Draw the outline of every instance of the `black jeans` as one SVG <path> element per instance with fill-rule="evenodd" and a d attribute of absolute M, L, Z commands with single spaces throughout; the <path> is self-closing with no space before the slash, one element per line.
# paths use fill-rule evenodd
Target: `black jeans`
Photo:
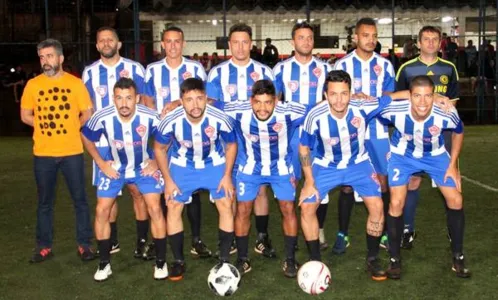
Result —
<path fill-rule="evenodd" d="M 34 156 L 34 171 L 38 194 L 37 222 L 36 237 L 37 246 L 43 248 L 47 247 L 51 249 L 53 241 L 53 212 L 56 186 L 57 174 L 59 169 L 61 170 L 69 190 L 73 203 L 76 214 L 76 235 L 78 245 L 85 246 L 90 246 L 92 237 L 92 228 L 90 222 L 90 217 L 88 204 L 85 190 L 84 171 L 84 163 L 83 154 L 60 157 L 52 157 Z"/>

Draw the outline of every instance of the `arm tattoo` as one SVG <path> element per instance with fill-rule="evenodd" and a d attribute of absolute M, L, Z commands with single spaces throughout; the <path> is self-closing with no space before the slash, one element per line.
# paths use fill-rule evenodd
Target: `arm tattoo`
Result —
<path fill-rule="evenodd" d="M 311 166 L 311 161 L 309 153 L 305 155 L 299 155 L 299 159 L 301 163 L 302 168 L 303 167 L 306 167 Z"/>

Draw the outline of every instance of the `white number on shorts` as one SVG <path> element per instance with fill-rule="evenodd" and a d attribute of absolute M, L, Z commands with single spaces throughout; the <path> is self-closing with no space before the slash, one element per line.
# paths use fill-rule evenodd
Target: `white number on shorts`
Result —
<path fill-rule="evenodd" d="M 399 179 L 400 170 L 396 168 L 394 170 L 393 168 L 394 174 L 394 175 L 392 179 L 394 181 L 398 181 Z"/>
<path fill-rule="evenodd" d="M 245 194 L 245 184 L 242 182 L 240 182 L 239 185 L 239 195 L 241 196 Z"/>
<path fill-rule="evenodd" d="M 100 182 L 98 186 L 98 190 L 108 190 L 110 186 L 110 179 L 108 178 L 100 178 Z"/>

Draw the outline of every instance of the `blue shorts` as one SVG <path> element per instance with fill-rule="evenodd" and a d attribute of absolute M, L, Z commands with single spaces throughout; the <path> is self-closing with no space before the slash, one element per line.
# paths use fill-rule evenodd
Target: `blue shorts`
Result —
<path fill-rule="evenodd" d="M 130 178 L 125 178 L 123 173 L 119 179 L 112 179 L 106 176 L 103 172 L 99 172 L 97 188 L 97 197 L 102 198 L 116 198 L 125 184 L 135 184 L 139 190 L 141 194 L 147 194 L 151 193 L 160 194 L 164 191 L 164 181 L 159 170 L 155 172 L 153 176 L 144 176 L 140 175 L 136 177 Z"/>
<path fill-rule="evenodd" d="M 203 169 L 196 169 L 191 166 L 184 167 L 173 164 L 170 164 L 170 173 L 173 180 L 182 193 L 175 196 L 174 200 L 187 204 L 191 201 L 190 197 L 196 190 L 208 190 L 212 199 L 216 200 L 226 197 L 223 188 L 218 194 L 217 190 L 220 182 L 223 177 L 225 170 L 225 164 L 217 166 L 210 166 Z"/>
<path fill-rule="evenodd" d="M 456 187 L 454 180 L 450 178 L 444 183 L 444 176 L 449 165 L 450 161 L 450 157 L 447 152 L 437 156 L 431 156 L 420 158 L 414 158 L 392 153 L 389 160 L 388 173 L 389 186 L 400 186 L 407 185 L 412 174 L 423 172 L 427 173 L 436 183 L 439 186 L 452 187 Z"/>
<path fill-rule="evenodd" d="M 389 139 L 372 139 L 368 140 L 365 140 L 365 147 L 368 153 L 373 166 L 376 172 L 381 175 L 387 176 L 388 172 L 387 170 L 388 166 L 387 156 L 390 151 Z"/>
<path fill-rule="evenodd" d="M 93 165 L 92 182 L 93 186 L 98 186 L 99 184 L 100 169 L 99 168 L 95 162 L 96 161 L 93 161 Z M 97 149 L 101 157 L 105 160 L 107 160 L 107 157 L 111 154 L 111 150 L 109 146 L 106 146 L 102 147 L 98 146 Z"/>
<path fill-rule="evenodd" d="M 313 175 L 316 187 L 319 193 L 320 199 L 324 199 L 327 196 L 328 192 L 338 186 L 350 186 L 362 197 L 380 197 L 381 195 L 380 185 L 375 170 L 368 160 L 355 165 L 351 165 L 344 169 L 338 169 L 330 167 L 325 167 L 314 164 L 312 168 Z M 305 200 L 304 203 L 312 203 L 317 201 L 313 195 L 312 197 Z"/>
<path fill-rule="evenodd" d="M 287 175 L 268 176 L 254 175 L 248 175 L 241 172 L 238 172 L 236 177 L 237 201 L 244 202 L 254 201 L 261 185 L 270 185 L 276 198 L 280 201 L 294 201 L 296 180 L 293 174 Z"/>

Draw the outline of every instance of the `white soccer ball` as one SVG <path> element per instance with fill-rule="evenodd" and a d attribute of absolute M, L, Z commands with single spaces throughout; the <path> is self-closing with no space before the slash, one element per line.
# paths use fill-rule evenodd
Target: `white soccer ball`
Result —
<path fill-rule="evenodd" d="M 309 261 L 302 266 L 298 271 L 297 277 L 298 283 L 302 290 L 307 293 L 313 295 L 317 295 L 322 293 L 327 290 L 331 281 L 331 277 L 330 272 L 328 268 L 324 263 L 317 261 Z"/>
<path fill-rule="evenodd" d="M 236 267 L 231 264 L 227 263 L 223 263 L 215 266 L 210 270 L 209 275 L 207 280 L 209 288 L 217 295 L 222 296 L 229 296 L 233 294 L 238 289 L 240 282 L 241 276 L 239 272 Z"/>

